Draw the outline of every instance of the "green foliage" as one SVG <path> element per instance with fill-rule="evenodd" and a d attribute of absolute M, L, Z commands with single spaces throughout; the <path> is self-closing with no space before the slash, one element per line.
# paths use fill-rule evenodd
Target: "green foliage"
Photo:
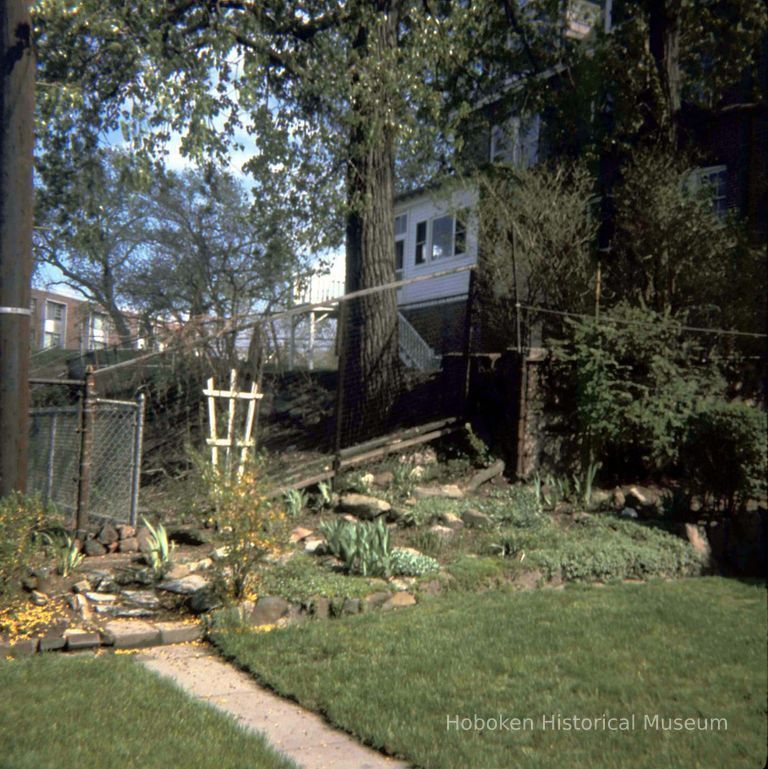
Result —
<path fill-rule="evenodd" d="M 439 572 L 439 564 L 437 560 L 422 553 L 416 553 L 400 548 L 393 548 L 390 561 L 392 574 L 396 576 L 408 576 L 421 577 Z"/>
<path fill-rule="evenodd" d="M 258 590 L 260 594 L 280 596 L 293 603 L 308 603 L 315 595 L 330 598 L 360 598 L 374 591 L 366 579 L 355 575 L 336 573 L 321 564 L 317 558 L 298 554 L 283 564 L 275 564 L 263 569 L 260 577 Z"/>
<path fill-rule="evenodd" d="M 448 566 L 448 571 L 454 579 L 449 583 L 449 587 L 454 590 L 474 592 L 488 587 L 504 579 L 508 572 L 509 563 L 499 558 L 468 555 L 462 555 Z"/>
<path fill-rule="evenodd" d="M 768 432 L 766 413 L 761 409 L 744 403 L 707 400 L 700 404 L 689 420 L 681 453 L 681 459 L 689 491 L 700 496 L 705 506 L 713 505 L 731 513 L 743 508 L 748 500 L 765 494 L 767 466 L 766 436 Z"/>
<path fill-rule="evenodd" d="M 568 338 L 554 344 L 556 361 L 554 386 L 565 399 L 571 394 L 570 412 L 580 439 L 582 470 L 585 475 L 596 462 L 606 463 L 610 460 L 614 469 L 618 460 L 639 462 L 647 469 L 661 470 L 672 466 L 677 460 L 680 442 L 689 419 L 700 399 L 723 390 L 724 383 L 716 364 L 702 360 L 682 331 L 680 322 L 652 311 L 621 304 L 602 315 L 599 322 L 589 319 L 567 320 Z"/>
<path fill-rule="evenodd" d="M 477 509 L 491 516 L 496 521 L 524 527 L 538 524 L 541 518 L 541 506 L 535 489 L 521 484 L 517 484 L 506 489 L 493 492 L 488 498 L 477 501 L 476 505 Z"/>
<path fill-rule="evenodd" d="M 390 533 L 384 521 L 380 518 L 375 522 L 353 522 L 340 519 L 322 523 L 319 528 L 326 540 L 330 552 L 342 561 L 350 573 L 366 576 L 375 576 L 388 577 L 391 573 Z"/>
<path fill-rule="evenodd" d="M 161 522 L 154 526 L 145 518 L 142 518 L 144 524 L 149 531 L 150 535 L 149 541 L 150 553 L 150 564 L 156 577 L 162 577 L 170 566 L 174 548 L 174 543 L 169 542 L 167 531 Z"/>
<path fill-rule="evenodd" d="M 66 535 L 59 543 L 57 558 L 57 567 L 60 574 L 64 577 L 68 576 L 79 568 L 85 557 L 84 553 L 80 552 L 78 545 L 70 536 Z"/>
<path fill-rule="evenodd" d="M 317 485 L 322 507 L 330 507 L 332 503 L 332 488 L 329 482 L 322 481 Z"/>
<path fill-rule="evenodd" d="M 490 466 L 494 462 L 494 457 L 488 446 L 474 431 L 471 424 L 468 421 L 465 425 L 466 438 L 470 449 L 470 458 L 475 466 L 486 467 Z"/>
<path fill-rule="evenodd" d="M 399 463 L 392 469 L 393 479 L 391 486 L 391 492 L 394 498 L 399 500 L 409 498 L 412 494 L 419 474 L 417 470 L 418 466 L 408 463 Z"/>
<path fill-rule="evenodd" d="M 34 549 L 34 532 L 42 526 L 46 514 L 46 508 L 39 498 L 27 496 L 14 492 L 0 499 L 0 597 L 15 592 L 24 569 Z"/>
<path fill-rule="evenodd" d="M 308 500 L 308 495 L 302 490 L 294 489 L 290 489 L 284 493 L 283 497 L 285 504 L 286 512 L 289 517 L 298 517 L 307 504 Z"/>

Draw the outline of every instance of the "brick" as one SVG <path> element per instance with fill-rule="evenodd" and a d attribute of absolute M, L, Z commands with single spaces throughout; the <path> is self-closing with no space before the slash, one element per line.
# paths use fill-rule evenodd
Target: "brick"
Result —
<path fill-rule="evenodd" d="M 98 632 L 80 631 L 66 631 L 65 636 L 67 640 L 66 649 L 71 651 L 74 650 L 89 649 L 101 646 L 101 637 Z"/>
<path fill-rule="evenodd" d="M 0 640 L 0 658 L 4 658 L 10 656 L 16 658 L 30 656 L 36 653 L 38 644 L 37 639 L 24 639 L 19 640 L 14 643 L 10 643 L 4 640 Z"/>

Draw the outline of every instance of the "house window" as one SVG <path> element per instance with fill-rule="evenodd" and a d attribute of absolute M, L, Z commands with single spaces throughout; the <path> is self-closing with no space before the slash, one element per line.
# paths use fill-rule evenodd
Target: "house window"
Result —
<path fill-rule="evenodd" d="M 426 263 L 427 238 L 427 221 L 417 222 L 416 231 L 415 256 L 415 264 L 418 265 Z"/>
<path fill-rule="evenodd" d="M 513 116 L 501 124 L 494 125 L 491 130 L 491 137 L 490 160 L 494 162 L 503 162 L 518 168 L 527 169 L 538 163 L 538 151 L 540 135 L 540 116 L 536 114 L 523 117 Z"/>
<path fill-rule="evenodd" d="M 403 214 L 395 217 L 394 231 L 395 233 L 395 276 L 396 280 L 402 280 L 403 276 L 403 272 L 405 249 L 405 244 L 407 229 L 407 215 Z"/>
<path fill-rule="evenodd" d="M 44 336 L 44 348 L 62 347 L 62 339 L 61 334 L 52 332 L 46 332 Z"/>
<path fill-rule="evenodd" d="M 431 259 L 434 260 L 453 256 L 453 240 L 454 216 L 443 216 L 432 221 L 432 244 Z"/>
<path fill-rule="evenodd" d="M 105 313 L 92 313 L 89 317 L 88 342 L 88 350 L 105 349 L 108 344 L 108 319 Z"/>
<path fill-rule="evenodd" d="M 696 169 L 692 177 L 692 191 L 697 192 L 701 190 L 706 190 L 715 213 L 722 218 L 727 212 L 727 167 L 722 165 Z"/>
<path fill-rule="evenodd" d="M 46 304 L 46 320 L 61 322 L 64 319 L 65 305 L 57 302 L 48 301 Z"/>
<path fill-rule="evenodd" d="M 65 329 L 66 307 L 63 303 L 50 301 L 46 301 L 45 306 L 45 317 L 43 343 L 44 348 L 63 346 L 64 333 Z"/>

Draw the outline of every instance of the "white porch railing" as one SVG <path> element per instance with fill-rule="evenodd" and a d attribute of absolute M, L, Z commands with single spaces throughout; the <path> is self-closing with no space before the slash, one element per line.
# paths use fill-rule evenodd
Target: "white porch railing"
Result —
<path fill-rule="evenodd" d="M 398 329 L 400 356 L 406 366 L 426 372 L 440 370 L 441 359 L 427 343 L 405 317 L 402 313 L 398 313 Z"/>

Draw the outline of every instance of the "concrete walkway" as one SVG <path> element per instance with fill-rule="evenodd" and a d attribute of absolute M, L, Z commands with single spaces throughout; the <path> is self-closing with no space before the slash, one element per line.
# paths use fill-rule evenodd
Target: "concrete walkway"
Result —
<path fill-rule="evenodd" d="M 407 769 L 408 764 L 392 759 L 364 746 L 345 733 L 331 727 L 318 715 L 261 687 L 254 679 L 221 659 L 210 646 L 185 644 L 147 649 L 136 656 L 146 667 L 164 676 L 169 677 L 194 698 L 205 701 L 232 716 L 245 727 L 261 733 L 273 747 L 304 769 Z"/>

